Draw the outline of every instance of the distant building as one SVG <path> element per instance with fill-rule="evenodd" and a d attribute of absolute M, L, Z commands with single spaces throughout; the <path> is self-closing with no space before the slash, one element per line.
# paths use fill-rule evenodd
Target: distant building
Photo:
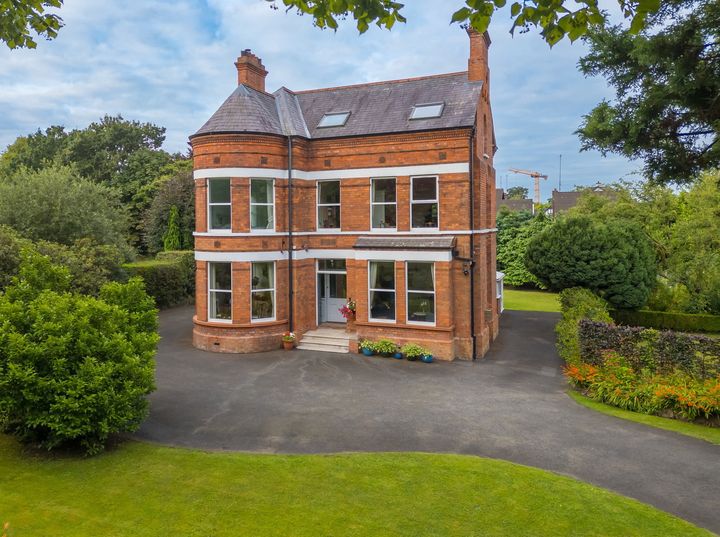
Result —
<path fill-rule="evenodd" d="M 532 199 L 507 199 L 507 195 L 503 189 L 496 189 L 496 210 L 498 215 L 504 207 L 511 212 L 519 212 L 526 211 L 534 214 L 534 204 Z"/>
<path fill-rule="evenodd" d="M 599 182 L 593 186 L 574 191 L 564 192 L 553 190 L 552 195 L 552 208 L 553 216 L 567 211 L 576 206 L 581 196 L 589 191 L 594 194 L 615 199 L 615 192 L 609 187 Z"/>

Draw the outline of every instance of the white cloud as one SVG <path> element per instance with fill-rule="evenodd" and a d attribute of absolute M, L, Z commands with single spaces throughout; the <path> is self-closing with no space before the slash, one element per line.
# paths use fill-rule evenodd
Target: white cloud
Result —
<path fill-rule="evenodd" d="M 373 28 L 360 37 L 349 20 L 336 32 L 314 28 L 309 17 L 273 10 L 262 0 L 167 0 L 116 2 L 109 0 L 75 0 L 66 3 L 61 12 L 66 24 L 56 41 L 40 43 L 36 51 L 0 49 L 0 145 L 4 147 L 20 135 L 58 123 L 70 128 L 82 127 L 106 114 L 122 114 L 126 118 L 152 122 L 167 127 L 166 149 L 184 151 L 188 136 L 197 130 L 234 88 L 236 77 L 233 62 L 243 48 L 253 48 L 270 72 L 267 82 L 270 91 L 282 85 L 296 90 L 464 70 L 467 65 L 468 44 L 466 35 L 457 25 L 448 25 L 452 6 L 432 0 L 416 0 L 407 3 L 408 24 L 395 26 L 391 32 Z M 560 44 L 551 50 L 536 34 L 510 36 L 508 15 L 501 13 L 491 28 L 491 87 L 499 150 L 496 160 L 499 180 L 510 166 L 537 169 L 556 178 L 558 155 L 563 154 L 565 186 L 617 179 L 635 167 L 620 158 L 603 159 L 594 153 L 578 154 L 579 142 L 573 133 L 586 113 L 601 99 L 612 95 L 602 80 L 584 80 L 575 67 L 583 51 L 581 44 Z M 543 195 L 548 195 L 554 183 L 544 185 Z"/>

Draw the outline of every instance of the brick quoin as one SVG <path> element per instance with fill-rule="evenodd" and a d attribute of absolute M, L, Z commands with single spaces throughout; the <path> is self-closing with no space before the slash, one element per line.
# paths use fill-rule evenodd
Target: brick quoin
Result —
<path fill-rule="evenodd" d="M 357 302 L 356 330 L 351 336 L 351 349 L 356 350 L 358 340 L 386 337 L 400 344 L 412 342 L 428 347 L 439 360 L 480 358 L 486 353 L 499 328 L 496 283 L 494 132 L 490 104 L 488 56 L 489 37 L 469 30 L 470 52 L 466 81 L 481 82 L 472 125 L 332 137 L 292 136 L 292 155 L 288 150 L 288 137 L 271 129 L 235 132 L 202 129 L 191 138 L 196 182 L 196 306 L 192 343 L 199 348 L 217 352 L 250 353 L 282 348 L 281 335 L 290 328 L 288 244 L 288 201 L 293 206 L 293 329 L 299 337 L 318 326 L 318 291 L 317 258 L 310 253 L 331 250 L 351 252 L 346 258 L 346 294 Z M 430 250 L 393 252 L 388 261 L 395 263 L 395 323 L 370 320 L 368 298 L 368 263 L 355 246 L 358 237 L 416 237 L 455 237 L 451 256 L 434 259 L 435 325 L 415 324 L 406 321 L 406 255 L 436 255 Z M 340 178 L 341 215 L 339 233 L 317 230 L 318 173 L 324 180 L 351 170 L 382 169 L 382 174 Z M 411 177 L 437 176 L 439 229 L 430 233 L 411 228 Z M 275 318 L 254 323 L 251 317 L 252 260 L 261 261 L 272 259 L 275 269 Z M 250 229 L 251 178 L 272 176 L 261 171 L 279 170 L 273 179 L 275 228 L 266 233 Z M 397 230 L 371 230 L 371 181 L 383 177 L 396 178 Z M 209 262 L 230 262 L 232 277 L 231 318 L 220 321 L 209 319 Z M 208 230 L 208 177 L 230 178 L 231 219 L 230 230 Z M 256 99 L 274 99 L 273 94 L 264 93 L 266 72 L 261 60 L 247 49 L 237 60 L 238 95 L 257 93 Z M 432 172 L 432 167 L 449 165 L 468 165 L 472 172 Z M 392 168 L 425 166 L 428 171 L 412 176 L 405 172 L 393 173 Z M 292 156 L 292 169 L 304 176 L 293 180 L 291 201 L 286 173 Z M 230 169 L 227 175 L 212 174 L 220 169 Z M 360 90 L 373 84 L 355 86 Z"/>

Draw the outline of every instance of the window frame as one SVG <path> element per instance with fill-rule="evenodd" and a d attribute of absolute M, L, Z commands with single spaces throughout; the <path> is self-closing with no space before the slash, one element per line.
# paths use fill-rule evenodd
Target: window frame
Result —
<path fill-rule="evenodd" d="M 259 234 L 268 233 L 273 233 L 276 231 L 275 190 L 275 178 L 250 178 L 248 189 L 249 212 L 248 215 L 250 232 Z M 272 228 L 252 228 L 252 210 L 253 206 L 268 206 L 272 207 Z M 270 182 L 271 186 L 271 203 L 260 203 L 252 201 L 252 181 L 259 181 Z"/>
<path fill-rule="evenodd" d="M 221 233 L 232 232 L 232 219 L 233 215 L 232 200 L 232 178 L 228 177 L 215 177 L 206 179 L 206 190 L 207 194 L 206 198 L 207 212 L 207 228 L 210 233 Z M 228 180 L 229 186 L 229 194 L 230 202 L 211 202 L 211 182 L 217 180 Z M 227 228 L 212 228 L 212 207 L 216 206 L 230 206 L 230 226 Z"/>
<path fill-rule="evenodd" d="M 319 232 L 336 232 L 341 230 L 342 226 L 342 194 L 341 181 L 338 179 L 325 179 L 316 181 L 316 230 Z M 329 182 L 338 182 L 338 194 L 339 198 L 338 203 L 329 204 L 320 202 L 320 183 L 326 183 Z M 338 227 L 330 228 L 320 227 L 320 207 L 334 207 L 337 206 L 339 216 Z"/>
<path fill-rule="evenodd" d="M 397 231 L 397 226 L 398 214 L 397 207 L 398 203 L 397 188 L 398 184 L 397 181 L 397 177 L 391 177 L 375 177 L 370 179 L 370 231 L 373 232 L 387 233 L 389 231 Z M 374 227 L 373 222 L 374 207 L 377 205 L 395 205 L 395 218 L 396 222 L 394 227 Z M 373 194 L 375 181 L 382 180 L 387 180 L 391 179 L 395 181 L 395 202 L 377 202 L 373 201 L 374 197 Z"/>
<path fill-rule="evenodd" d="M 411 111 L 409 118 L 410 121 L 421 120 L 434 119 L 442 117 L 446 103 L 444 102 L 433 102 L 431 103 L 418 103 L 414 105 Z M 416 111 L 420 109 L 429 107 L 431 106 L 440 106 L 439 113 L 438 111 L 437 115 L 420 117 L 413 117 Z"/>
<path fill-rule="evenodd" d="M 276 312 L 277 308 L 276 293 L 277 284 L 276 277 L 276 261 L 252 261 L 250 269 L 250 297 L 250 319 L 251 323 L 263 323 L 276 321 Z M 260 292 L 271 292 L 272 300 L 272 317 L 253 319 L 253 294 Z M 253 275 L 253 264 L 268 264 L 272 266 L 272 288 L 254 289 L 252 281 Z"/>
<path fill-rule="evenodd" d="M 436 326 L 437 324 L 436 273 L 435 267 L 436 263 L 432 261 L 405 261 L 405 287 L 406 323 L 410 325 L 431 326 Z M 434 321 L 432 322 L 410 320 L 409 301 L 409 293 L 420 294 L 425 294 L 432 295 L 433 299 L 434 313 Z M 409 265 L 410 263 L 421 264 L 427 264 L 431 265 L 432 273 L 433 291 L 415 290 L 411 290 L 409 287 L 409 277 L 408 279 Z"/>
<path fill-rule="evenodd" d="M 439 186 L 440 179 L 439 175 L 425 175 L 423 176 L 412 176 L 410 182 L 410 188 L 409 219 L 411 231 L 416 231 L 420 232 L 427 231 L 440 231 L 440 205 Z M 413 227 L 413 206 L 417 204 L 428 204 L 433 203 L 437 205 L 437 226 L 433 227 Z M 429 178 L 435 178 L 435 196 L 434 200 L 414 200 L 413 187 L 415 179 L 426 179 Z"/>
<path fill-rule="evenodd" d="M 212 261 L 207 263 L 207 288 L 208 292 L 207 313 L 208 322 L 219 323 L 223 323 L 228 324 L 233 322 L 233 277 L 232 262 L 228 261 Z M 230 319 L 213 318 L 210 313 L 213 311 L 212 304 L 213 297 L 215 293 L 223 293 L 230 294 Z M 219 265 L 221 264 L 225 264 L 230 266 L 230 289 L 215 289 L 211 288 L 212 279 L 211 274 L 214 265 Z"/>
<path fill-rule="evenodd" d="M 318 122 L 316 129 L 317 128 L 321 129 L 328 128 L 333 128 L 344 127 L 347 123 L 351 114 L 351 111 L 339 111 L 335 112 L 325 112 Z M 326 125 L 322 125 L 322 123 L 326 117 L 335 116 L 340 116 L 345 115 L 343 122 L 339 124 Z"/>
<path fill-rule="evenodd" d="M 367 265 L 368 283 L 368 300 L 367 304 L 368 320 L 370 322 L 390 324 L 397 324 L 397 278 L 395 262 L 394 260 L 369 260 Z M 393 319 L 378 319 L 372 317 L 372 291 L 379 292 L 392 292 L 394 297 L 393 304 L 394 312 Z M 391 263 L 393 268 L 393 289 L 379 289 L 371 287 L 371 263 Z"/>

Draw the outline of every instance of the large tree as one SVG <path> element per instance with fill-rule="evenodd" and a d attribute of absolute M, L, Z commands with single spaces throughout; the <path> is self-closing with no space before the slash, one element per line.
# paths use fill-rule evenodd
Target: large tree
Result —
<path fill-rule="evenodd" d="M 647 26 L 639 36 L 619 27 L 595 28 L 585 37 L 591 51 L 579 61 L 580 70 L 587 76 L 603 76 L 617 92 L 614 101 L 603 101 L 586 116 L 578 132 L 584 150 L 593 149 L 644 161 L 644 175 L 657 184 L 681 184 L 691 182 L 701 171 L 720 165 L 720 0 L 667 0 L 657 13 L 649 18 Z"/>
<path fill-rule="evenodd" d="M 639 228 L 631 223 L 622 221 L 601 222 L 586 216 L 562 218 L 533 238 L 527 248 L 525 264 L 544 286 L 554 291 L 575 287 L 583 287 L 591 290 L 618 308 L 634 309 L 642 307 L 647 301 L 656 283 L 656 263 L 655 254 L 648 240 Z"/>

